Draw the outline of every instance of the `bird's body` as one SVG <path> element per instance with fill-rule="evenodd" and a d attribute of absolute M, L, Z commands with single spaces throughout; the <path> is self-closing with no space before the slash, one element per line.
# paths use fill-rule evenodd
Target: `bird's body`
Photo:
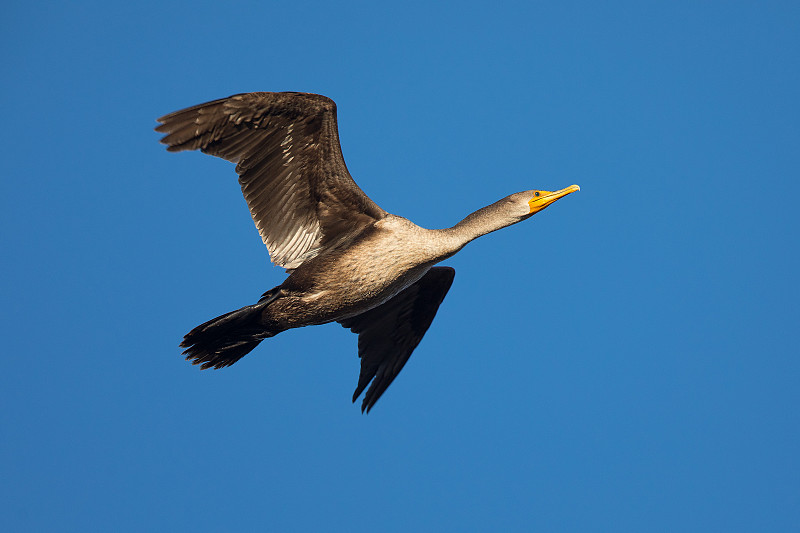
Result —
<path fill-rule="evenodd" d="M 323 96 L 301 93 L 249 93 L 211 102 L 163 116 L 157 131 L 168 133 L 162 140 L 170 151 L 197 149 L 236 162 L 240 183 L 253 218 L 274 262 L 291 272 L 282 284 L 266 292 L 258 303 L 223 315 L 193 329 L 183 340 L 186 357 L 204 368 L 229 366 L 253 349 L 262 340 L 288 329 L 337 321 L 358 334 L 362 368 L 354 400 L 372 380 L 361 410 L 369 410 L 397 375 L 428 328 L 453 279 L 454 269 L 433 266 L 456 253 L 474 238 L 525 219 L 579 187 L 575 186 L 552 193 L 545 191 L 526 191 L 509 196 L 472 214 L 451 228 L 437 230 L 425 229 L 404 218 L 385 212 L 367 197 L 349 176 L 339 147 L 335 103 Z"/>
<path fill-rule="evenodd" d="M 419 279 L 434 265 L 453 253 L 431 245 L 437 242 L 429 229 L 424 229 L 403 218 L 389 215 L 363 231 L 348 247 L 327 252 L 311 259 L 293 271 L 287 279 L 283 286 L 304 288 L 304 304 L 315 309 L 322 323 L 354 316 L 383 303 Z"/>

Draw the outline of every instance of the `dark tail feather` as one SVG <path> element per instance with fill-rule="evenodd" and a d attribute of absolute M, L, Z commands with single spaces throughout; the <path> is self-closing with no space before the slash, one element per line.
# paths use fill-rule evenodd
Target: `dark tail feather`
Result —
<path fill-rule="evenodd" d="M 213 368 L 222 368 L 233 364 L 256 347 L 264 339 L 273 336 L 283 330 L 270 330 L 262 321 L 262 311 L 278 296 L 277 291 L 268 291 L 259 302 L 222 315 L 198 326 L 186 334 L 180 346 L 185 348 L 183 355 L 194 364 L 199 364 L 202 369 Z"/>

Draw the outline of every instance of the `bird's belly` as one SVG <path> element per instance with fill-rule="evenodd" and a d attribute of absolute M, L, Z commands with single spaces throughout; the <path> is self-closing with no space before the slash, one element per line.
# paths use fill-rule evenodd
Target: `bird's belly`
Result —
<path fill-rule="evenodd" d="M 313 280 L 307 278 L 304 290 L 291 292 L 271 306 L 269 311 L 273 318 L 288 328 L 327 323 L 355 316 L 380 305 L 420 279 L 431 267 L 433 263 L 407 265 L 397 258 L 368 263 L 362 255 L 358 264 L 350 264 L 346 261 L 336 264 L 327 265 L 331 268 L 317 271 Z"/>
<path fill-rule="evenodd" d="M 356 243 L 346 249 L 313 258 L 296 269 L 283 285 L 288 294 L 273 306 L 272 310 L 288 328 L 340 320 L 354 316 L 381 305 L 423 277 L 433 265 L 452 254 L 449 250 L 442 251 L 436 242 L 432 242 L 424 231 L 417 227 L 414 231 L 399 232 L 383 231 Z M 412 225 L 404 220 L 389 223 L 404 225 Z"/>
<path fill-rule="evenodd" d="M 341 276 L 336 283 L 328 287 L 322 286 L 315 291 L 309 292 L 302 297 L 303 306 L 306 310 L 308 318 L 314 317 L 315 324 L 345 319 L 362 313 L 384 303 L 418 280 L 429 270 L 430 265 L 413 268 L 404 272 L 398 276 L 361 276 L 356 273 L 351 276 Z"/>

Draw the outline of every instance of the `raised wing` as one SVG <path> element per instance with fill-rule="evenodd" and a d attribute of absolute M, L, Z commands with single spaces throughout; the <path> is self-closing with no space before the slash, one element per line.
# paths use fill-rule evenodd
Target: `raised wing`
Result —
<path fill-rule="evenodd" d="M 353 403 L 372 380 L 362 403 L 362 412 L 370 410 L 399 373 L 431 324 L 440 305 L 452 284 L 456 272 L 451 267 L 433 267 L 418 281 L 385 303 L 364 313 L 339 322 L 359 335 L 358 345 L 361 368 L 358 384 L 353 396 Z"/>
<path fill-rule="evenodd" d="M 302 93 L 276 93 L 263 92 L 236 95 L 185 109 L 161 117 L 156 131 L 167 134 L 161 139 L 168 151 L 199 150 L 235 163 L 241 187 L 253 219 L 274 264 L 291 270 L 329 246 L 333 246 L 357 234 L 367 225 L 385 216 L 386 212 L 374 203 L 355 183 L 348 172 L 341 151 L 338 134 L 335 103 L 325 96 Z"/>

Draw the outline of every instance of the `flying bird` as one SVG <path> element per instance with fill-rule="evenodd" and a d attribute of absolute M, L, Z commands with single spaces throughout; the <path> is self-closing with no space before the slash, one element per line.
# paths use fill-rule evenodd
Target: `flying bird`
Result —
<path fill-rule="evenodd" d="M 340 148 L 335 102 L 322 95 L 292 92 L 257 92 L 230 96 L 171 113 L 159 118 L 155 130 L 166 135 L 161 140 L 170 152 L 196 150 L 234 162 L 245 201 L 273 263 L 290 273 L 283 283 L 265 292 L 257 303 L 219 316 L 192 329 L 181 342 L 186 359 L 204 369 L 231 366 L 267 338 L 292 328 L 335 322 L 357 334 L 361 367 L 353 403 L 369 385 L 360 410 L 368 412 L 397 376 L 431 324 L 454 279 L 454 268 L 434 265 L 454 255 L 473 239 L 526 219 L 579 188 L 576 184 L 557 191 L 532 190 L 515 193 L 471 214 L 450 228 L 429 230 L 382 209 L 361 190 L 349 174 Z"/>

